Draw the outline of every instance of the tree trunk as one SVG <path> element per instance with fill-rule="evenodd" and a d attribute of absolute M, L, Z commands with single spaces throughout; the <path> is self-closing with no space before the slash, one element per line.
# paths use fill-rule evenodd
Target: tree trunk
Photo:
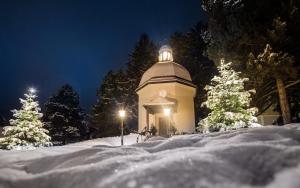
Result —
<path fill-rule="evenodd" d="M 288 100 L 285 87 L 282 79 L 276 79 L 276 83 L 279 96 L 280 106 L 282 114 L 283 119 L 283 123 L 286 124 L 290 123 L 291 121 L 291 115 Z"/>
<path fill-rule="evenodd" d="M 63 130 L 63 145 L 66 145 L 67 143 L 67 134 L 65 130 Z"/>

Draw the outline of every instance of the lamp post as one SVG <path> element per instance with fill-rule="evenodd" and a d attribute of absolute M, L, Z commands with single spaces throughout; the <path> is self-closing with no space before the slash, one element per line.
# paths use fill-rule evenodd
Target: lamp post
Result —
<path fill-rule="evenodd" d="M 119 115 L 121 119 L 121 146 L 125 145 L 124 144 L 123 142 L 123 138 L 124 136 L 123 137 L 124 133 L 124 120 L 126 113 L 126 111 L 124 110 L 119 110 Z"/>
<path fill-rule="evenodd" d="M 168 116 L 168 135 L 171 128 L 170 125 L 170 121 L 171 109 L 169 108 L 164 108 L 163 110 L 164 112 L 164 114 L 167 118 Z"/>

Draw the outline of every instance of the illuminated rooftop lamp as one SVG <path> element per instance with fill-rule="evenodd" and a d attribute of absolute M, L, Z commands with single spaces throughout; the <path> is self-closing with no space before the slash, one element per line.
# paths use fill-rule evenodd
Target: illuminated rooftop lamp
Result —
<path fill-rule="evenodd" d="M 167 45 L 165 45 L 161 47 L 159 51 L 159 62 L 163 63 L 164 62 L 172 62 L 173 60 L 172 49 Z"/>

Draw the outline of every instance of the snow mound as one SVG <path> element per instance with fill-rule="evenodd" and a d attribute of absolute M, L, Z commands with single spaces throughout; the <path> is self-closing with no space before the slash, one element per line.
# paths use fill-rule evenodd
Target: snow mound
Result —
<path fill-rule="evenodd" d="M 132 140 L 131 145 L 120 147 L 118 145 L 119 138 L 109 138 L 93 140 L 61 147 L 45 148 L 32 151 L 0 151 L 0 187 L 10 188 L 37 187 L 49 188 L 56 187 L 79 188 L 83 187 L 142 188 L 174 188 L 191 187 L 252 188 L 262 187 L 271 188 L 300 188 L 300 125 L 295 124 L 282 127 L 273 127 L 273 126 L 218 133 L 175 136 L 169 139 L 155 138 L 140 144 L 133 144 L 136 139 L 137 135 L 129 135 L 127 141 Z"/>

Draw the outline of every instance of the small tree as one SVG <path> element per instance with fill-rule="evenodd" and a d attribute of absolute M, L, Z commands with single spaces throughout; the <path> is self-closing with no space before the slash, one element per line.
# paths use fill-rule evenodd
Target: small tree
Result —
<path fill-rule="evenodd" d="M 51 145 L 50 140 L 51 138 L 47 135 L 48 131 L 42 127 L 45 126 L 41 120 L 43 115 L 40 111 L 39 103 L 34 99 L 37 97 L 34 93 L 36 92 L 31 88 L 28 93 L 24 94 L 26 99 L 19 99 L 23 107 L 19 110 L 12 110 L 14 119 L 9 120 L 11 126 L 5 127 L 4 133 L 3 133 L 5 137 L 0 140 L 0 144 L 1 148 L 6 149 L 18 149 L 42 146 L 47 146 Z"/>
<path fill-rule="evenodd" d="M 246 91 L 244 89 L 244 82 L 248 81 L 248 78 L 240 78 L 239 73 L 234 71 L 231 67 L 231 63 L 224 64 L 224 60 L 221 60 L 221 64 L 218 68 L 219 72 L 219 76 L 215 76 L 212 80 L 211 85 L 206 86 L 208 100 L 202 104 L 208 107 L 211 111 L 207 117 L 199 122 L 199 124 L 204 127 L 204 131 L 214 131 L 235 129 L 244 127 L 248 127 L 252 123 L 256 122 L 257 119 L 254 116 L 257 110 L 256 108 L 250 108 L 251 94 L 255 92 L 254 90 Z"/>

